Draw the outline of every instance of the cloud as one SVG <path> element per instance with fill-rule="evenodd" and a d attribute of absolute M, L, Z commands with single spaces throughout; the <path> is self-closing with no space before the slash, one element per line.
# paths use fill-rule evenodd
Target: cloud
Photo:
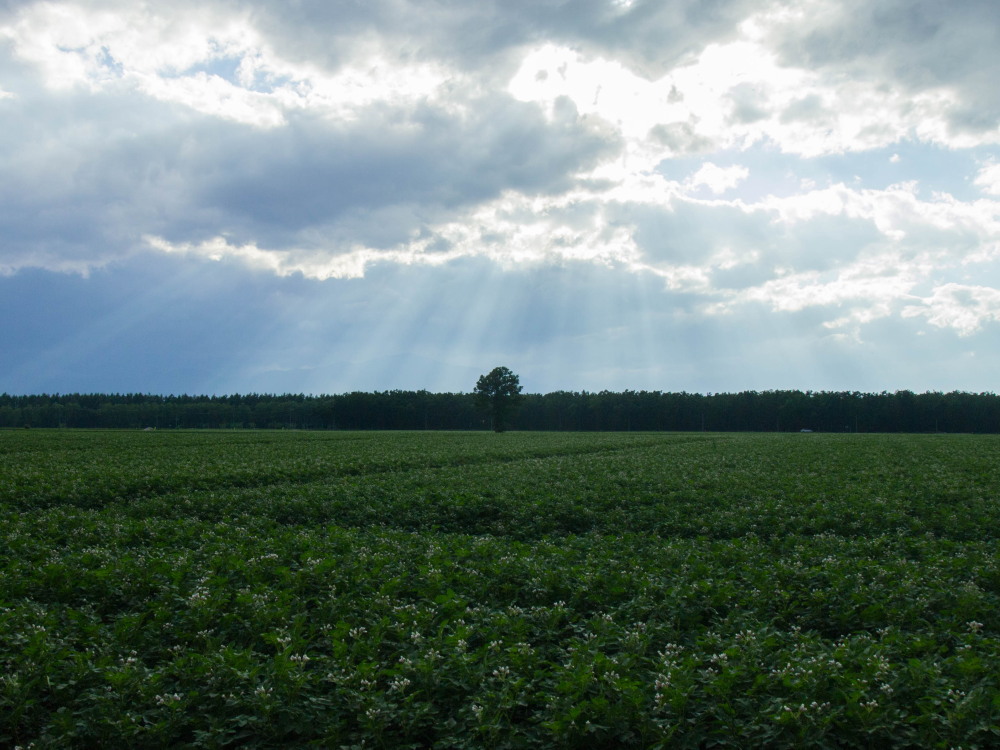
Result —
<path fill-rule="evenodd" d="M 974 179 L 974 184 L 987 194 L 1000 196 L 1000 164 L 990 163 L 981 168 Z"/>
<path fill-rule="evenodd" d="M 994 323 L 991 290 L 1000 288 L 999 98 L 988 76 L 996 66 L 995 9 L 987 2 L 785 0 L 513 2 L 374 0 L 364 3 L 183 1 L 162 7 L 105 0 L 0 5 L 0 165 L 0 274 L 6 284 L 50 271 L 128 282 L 143 264 L 211 277 L 220 298 L 255 285 L 283 298 L 274 341 L 307 324 L 329 333 L 362 315 L 368 339 L 351 340 L 358 353 L 338 355 L 360 379 L 372 373 L 375 342 L 417 337 L 408 314 L 432 321 L 422 350 L 400 349 L 384 356 L 473 367 L 471 359 L 440 351 L 432 336 L 457 341 L 486 358 L 524 350 L 554 380 L 562 357 L 594 381 L 674 375 L 665 340 L 704 361 L 726 362 L 734 328 L 772 354 L 812 339 L 817 358 L 858 351 L 904 333 L 975 345 Z M 241 373 L 269 372 L 274 384 L 335 368 L 307 355 L 317 339 L 244 357 Z M 474 288 L 465 315 L 486 329 L 499 317 L 506 332 L 493 350 L 452 320 L 466 308 L 435 304 L 444 295 L 464 296 Z M 329 329 L 298 310 L 294 297 L 341 322 Z M 347 294 L 351 306 L 324 307 L 323 297 Z M 503 293 L 516 300 L 520 311 L 499 313 Z M 116 297 L 132 318 L 138 301 Z M 266 325 L 250 315 L 240 325 Z"/>
<path fill-rule="evenodd" d="M 930 296 L 921 300 L 921 304 L 906 306 L 902 312 L 903 317 L 923 317 L 932 325 L 941 328 L 950 328 L 955 330 L 962 336 L 968 336 L 979 330 L 988 323 L 1000 321 L 1000 290 L 988 287 L 948 283 L 935 288 Z"/>
<path fill-rule="evenodd" d="M 724 193 L 740 184 L 749 174 L 749 170 L 745 167 L 736 165 L 725 168 L 719 167 L 711 162 L 705 162 L 699 170 L 692 175 L 686 183 L 690 190 L 703 186 L 716 195 Z"/>
<path fill-rule="evenodd" d="M 352 59 L 337 71 L 329 71 L 308 62 L 286 59 L 275 53 L 248 13 L 236 14 L 223 5 L 204 4 L 174 8 L 174 12 L 151 15 L 141 6 L 108 4 L 102 11 L 80 5 L 38 3 L 27 6 L 12 23 L 0 29 L 0 33 L 12 40 L 15 57 L 37 66 L 45 86 L 56 90 L 84 87 L 94 92 L 105 91 L 132 92 L 223 119 L 262 128 L 271 128 L 286 124 L 288 114 L 305 109 L 339 120 L 355 118 L 357 112 L 376 102 L 409 103 L 432 97 L 445 82 L 446 72 L 432 63 L 411 63 L 377 40 L 358 46 Z"/>
<path fill-rule="evenodd" d="M 171 255 L 183 257 L 187 256 L 217 262 L 225 260 L 237 262 L 253 270 L 270 272 L 278 276 L 287 276 L 298 274 L 311 279 L 347 279 L 363 277 L 369 266 L 381 263 L 439 265 L 459 256 L 454 253 L 421 253 L 419 249 L 379 251 L 361 247 L 333 255 L 299 250 L 263 250 L 252 243 L 240 245 L 231 244 L 226 238 L 220 236 L 200 243 L 172 243 L 160 237 L 146 236 L 145 240 L 150 248 Z"/>
<path fill-rule="evenodd" d="M 427 103 L 415 106 L 375 104 L 353 120 L 336 123 L 301 113 L 278 128 L 237 127 L 214 118 L 190 120 L 162 101 L 142 101 L 130 109 L 131 96 L 113 92 L 96 95 L 67 94 L 68 110 L 39 131 L 33 122 L 47 107 L 36 101 L 17 102 L 8 123 L 20 136 L 8 144 L 9 176 L 3 187 L 8 245 L 1 263 L 8 272 L 27 265 L 75 270 L 98 266 L 142 249 L 141 236 L 156 235 L 174 242 L 198 244 L 225 233 L 239 244 L 253 243 L 277 249 L 299 247 L 334 255 L 358 245 L 385 249 L 420 234 L 428 223 L 445 223 L 470 207 L 513 191 L 529 196 L 567 191 L 597 161 L 618 148 L 615 133 L 578 115 L 568 102 L 549 118 L 536 107 L 499 95 L 483 95 L 469 102 L 465 113 Z M 25 217 L 59 215 L 59 221 L 25 221 Z M 114 121 L 105 120 L 108 112 L 121 113 Z"/>
<path fill-rule="evenodd" d="M 996 143 L 1000 137 L 1000 97 L 992 75 L 996 62 L 995 51 L 1000 43 L 1000 28 L 997 5 L 991 0 L 959 0 L 945 4 L 931 0 L 888 0 L 876 3 L 859 0 L 812 0 L 802 3 L 770 32 L 770 37 L 780 51 L 783 64 L 806 67 L 820 74 L 880 87 L 891 100 L 902 94 L 919 101 L 921 97 L 935 97 L 947 127 L 934 138 L 959 147 L 985 142 Z"/>
<path fill-rule="evenodd" d="M 731 33 L 712 41 L 654 79 L 620 59 L 582 54 L 572 46 L 542 45 L 528 53 L 510 84 L 511 93 L 522 99 L 543 103 L 568 96 L 583 113 L 597 115 L 617 125 L 627 140 L 629 157 L 636 166 L 683 154 L 746 147 L 767 141 L 784 151 L 809 157 L 878 148 L 914 136 L 933 142 L 968 145 L 949 132 L 948 111 L 961 104 L 956 92 L 939 86 L 913 91 L 890 78 L 881 79 L 863 75 L 844 77 L 841 71 L 809 66 L 789 54 L 780 55 L 781 43 L 797 28 L 788 15 L 767 9 L 749 14 Z"/>
<path fill-rule="evenodd" d="M 224 144 L 209 138 L 196 145 L 189 162 L 191 169 L 207 175 L 198 185 L 198 202 L 218 207 L 235 222 L 261 232 L 283 226 L 294 231 L 335 222 L 344 213 L 401 204 L 419 203 L 429 215 L 493 199 L 508 189 L 530 194 L 563 192 L 574 185 L 575 177 L 617 146 L 612 134 L 578 116 L 569 106 L 561 110 L 553 121 L 545 119 L 537 108 L 501 97 L 488 97 L 475 102 L 474 111 L 463 118 L 427 105 L 411 110 L 377 108 L 355 124 L 331 128 L 307 118 L 277 133 L 250 133 Z"/>
<path fill-rule="evenodd" d="M 260 27 L 268 29 L 268 41 L 282 54 L 316 61 L 336 69 L 357 45 L 374 36 L 385 38 L 413 59 L 440 59 L 453 68 L 473 70 L 491 80 L 505 80 L 516 68 L 524 49 L 549 41 L 557 45 L 579 49 L 586 57 L 619 59 L 645 76 L 655 78 L 713 40 L 728 38 L 754 4 L 748 0 L 720 0 L 709 7 L 698 0 L 681 0 L 667 4 L 648 2 L 627 3 L 586 0 L 569 4 L 555 0 L 486 0 L 476 3 L 446 2 L 429 5 L 411 0 L 376 0 L 348 7 L 312 0 L 289 6 L 284 3 L 260 3 L 256 9 Z"/>
<path fill-rule="evenodd" d="M 980 265 L 992 266 L 997 254 L 997 205 L 989 201 L 966 204 L 945 197 L 921 202 L 911 186 L 901 185 L 882 191 L 854 191 L 843 186 L 785 199 L 772 199 L 764 203 L 786 227 L 805 227 L 824 216 L 850 218 L 860 227 L 868 226 L 864 240 L 848 242 L 840 253 L 834 247 L 845 238 L 837 232 L 843 220 L 827 225 L 829 249 L 821 245 L 812 249 L 819 258 L 830 252 L 841 260 L 826 271 L 800 271 L 794 259 L 789 265 L 792 269 L 759 286 L 742 291 L 722 307 L 729 309 L 736 302 L 763 301 L 777 310 L 836 304 L 853 306 L 854 312 L 831 323 L 866 322 L 896 310 L 901 302 L 908 300 L 916 288 L 944 272 L 965 274 Z"/>
<path fill-rule="evenodd" d="M 239 263 L 164 255 L 129 261 L 91 273 L 90 278 L 33 270 L 0 279 L 0 315 L 18 323 L 0 330 L 0 390 L 9 392 L 146 391 L 170 393 L 295 392 L 323 393 L 394 388 L 470 391 L 478 374 L 499 361 L 517 371 L 529 392 L 575 389 L 741 390 L 747 388 L 986 389 L 982 374 L 1000 365 L 988 330 L 958 338 L 949 330 L 927 325 L 923 317 L 873 320 L 874 342 L 813 333 L 821 318 L 812 307 L 777 315 L 760 306 L 744 308 L 739 316 L 702 316 L 692 295 L 665 290 L 655 277 L 584 263 L 502 271 L 486 259 L 464 259 L 442 266 L 376 265 L 362 278 L 320 281 L 251 271 Z"/>

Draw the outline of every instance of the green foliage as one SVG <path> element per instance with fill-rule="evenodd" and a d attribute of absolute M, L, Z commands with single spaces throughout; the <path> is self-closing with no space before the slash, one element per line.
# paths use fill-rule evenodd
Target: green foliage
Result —
<path fill-rule="evenodd" d="M 523 399 L 521 395 L 522 387 L 519 383 L 519 377 L 506 367 L 496 367 L 491 372 L 480 377 L 473 392 L 479 407 L 490 416 L 492 428 L 495 432 L 504 432 L 510 415 L 520 404 Z"/>
<path fill-rule="evenodd" d="M 889 393 L 773 391 L 705 394 L 650 391 L 525 393 L 519 400 L 517 413 L 510 415 L 510 426 L 520 430 L 613 431 L 681 430 L 794 432 L 805 429 L 827 432 L 1000 433 L 1000 396 L 993 393 Z M 203 429 L 400 429 L 467 430 L 484 426 L 473 393 L 437 393 L 396 390 L 308 396 L 301 394 L 204 396 L 137 394 L 51 394 L 15 396 L 0 393 L 0 427 L 144 428 Z"/>
<path fill-rule="evenodd" d="M 0 745 L 42 748 L 315 747 L 992 747 L 1000 743 L 1000 562 L 995 551 L 1000 522 L 1000 437 L 915 436 L 516 433 L 499 442 L 482 433 L 84 432 L 0 431 Z"/>

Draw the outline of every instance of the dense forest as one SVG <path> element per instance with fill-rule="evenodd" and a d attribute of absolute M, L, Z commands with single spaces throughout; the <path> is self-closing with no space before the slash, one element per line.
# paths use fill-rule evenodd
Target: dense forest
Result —
<path fill-rule="evenodd" d="M 1000 397 L 993 393 L 933 392 L 918 394 L 908 391 L 889 393 L 773 391 L 707 394 L 650 391 L 600 392 L 559 392 L 526 395 L 510 420 L 511 429 L 569 431 L 704 431 L 945 432 L 1000 433 Z M 383 391 L 311 396 L 301 394 L 208 396 L 129 394 L 0 395 L 0 427 L 277 429 L 348 429 L 465 430 L 488 429 L 488 420 L 477 410 L 473 394 L 418 391 Z"/>

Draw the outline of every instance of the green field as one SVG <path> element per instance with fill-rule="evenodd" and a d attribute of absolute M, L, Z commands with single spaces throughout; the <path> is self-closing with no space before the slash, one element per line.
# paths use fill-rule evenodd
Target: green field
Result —
<path fill-rule="evenodd" d="M 1000 436 L 619 433 L 95 432 L 20 430 L 0 434 L 0 747 L 66 748 L 267 747 L 1000 747 Z"/>

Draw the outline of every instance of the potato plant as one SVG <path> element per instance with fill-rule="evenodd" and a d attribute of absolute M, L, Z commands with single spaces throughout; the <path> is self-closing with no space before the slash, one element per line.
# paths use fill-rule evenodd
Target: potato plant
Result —
<path fill-rule="evenodd" d="M 25 748 L 294 747 L 476 748 L 565 747 L 990 747 L 1000 745 L 999 437 L 660 433 L 96 432 L 0 431 L 0 746 Z"/>

